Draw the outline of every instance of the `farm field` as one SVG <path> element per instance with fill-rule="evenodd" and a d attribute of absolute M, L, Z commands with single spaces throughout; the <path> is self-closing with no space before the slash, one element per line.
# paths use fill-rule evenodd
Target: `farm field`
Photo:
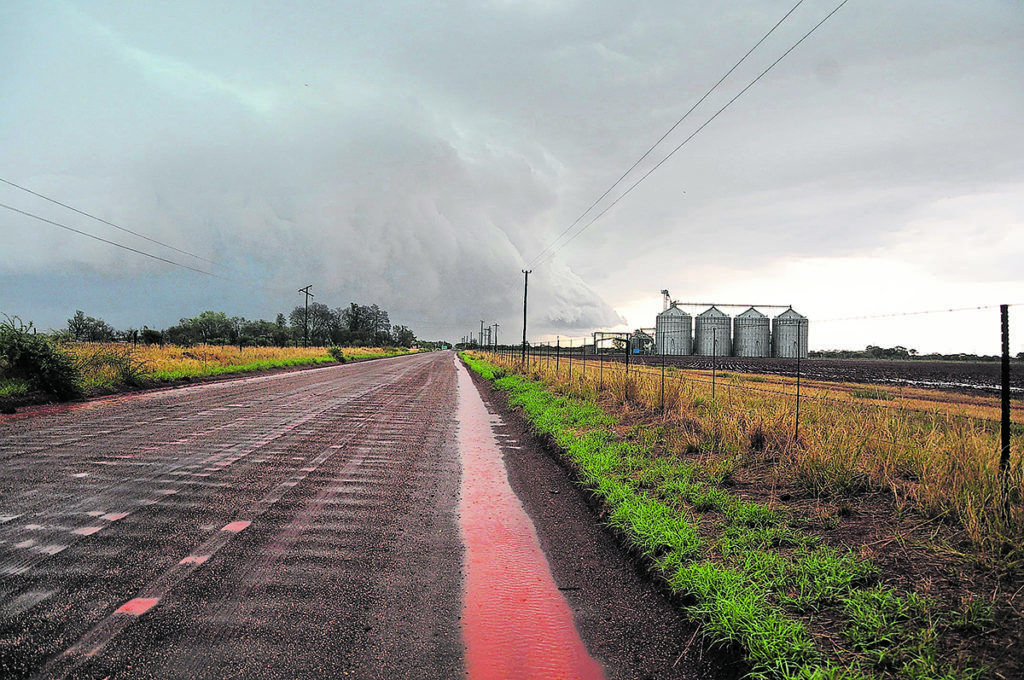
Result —
<path fill-rule="evenodd" d="M 359 347 L 334 348 L 314 347 L 243 347 L 211 345 L 184 347 L 169 345 L 134 346 L 124 343 L 81 343 L 71 342 L 58 345 L 58 351 L 68 356 L 78 373 L 76 383 L 81 394 L 88 395 L 108 394 L 126 389 L 157 386 L 172 382 L 184 382 L 230 374 L 332 363 L 342 361 L 381 358 L 409 353 L 407 349 L 395 348 Z M 3 388 L 0 399 L 6 407 L 46 402 L 51 397 L 18 380 L 4 379 L 0 376 Z"/>
<path fill-rule="evenodd" d="M 482 367 L 543 435 L 558 445 L 580 481 L 599 499 L 606 519 L 704 627 L 706 640 L 742 648 L 753 670 L 763 677 L 813 677 L 798 674 L 816 668 L 829 678 L 1010 678 L 1024 675 L 1024 504 L 1021 496 L 1024 404 L 1015 399 L 1011 466 L 1005 479 L 998 474 L 998 407 L 990 395 L 813 380 L 803 383 L 798 433 L 793 378 L 727 371 L 712 382 L 710 372 L 667 367 L 663 394 L 660 365 L 631 369 L 629 376 L 618 362 L 579 361 L 538 359 L 527 365 L 491 354 Z"/>
<path fill-rule="evenodd" d="M 966 362 L 915 360 L 911 361 L 889 360 L 803 359 L 800 368 L 802 376 L 827 381 L 917 386 L 953 390 L 971 390 L 994 391 L 1000 388 L 1000 362 Z M 719 357 L 715 363 L 720 370 L 760 374 L 796 375 L 796 359 L 725 357 Z M 665 364 L 683 368 L 712 368 L 712 359 L 708 357 L 686 356 L 667 356 Z M 1014 361 L 1011 371 L 1011 389 L 1016 395 L 1024 396 L 1024 368 L 1019 361 Z M 634 356 L 630 361 L 648 365 L 661 363 L 661 356 Z"/>
<path fill-rule="evenodd" d="M 234 372 L 334 362 L 335 360 L 325 347 L 244 347 L 240 349 L 232 346 L 200 345 L 189 347 L 151 345 L 135 347 L 117 343 L 70 343 L 64 346 L 86 370 L 86 383 L 104 386 L 116 384 L 118 377 L 116 369 L 123 363 L 130 362 L 137 366 L 142 376 L 153 380 L 162 381 L 185 377 L 193 378 Z M 338 348 L 346 359 L 378 358 L 408 353 L 392 348 Z"/>

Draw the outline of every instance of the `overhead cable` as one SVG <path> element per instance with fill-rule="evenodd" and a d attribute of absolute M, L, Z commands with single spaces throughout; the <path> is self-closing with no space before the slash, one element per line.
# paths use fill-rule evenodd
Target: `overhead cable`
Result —
<path fill-rule="evenodd" d="M 535 263 L 591 211 L 643 161 L 701 104 L 789 17 L 801 4 L 804 0 L 799 1 L 766 33 L 725 74 L 710 88 L 651 146 L 569 226 L 534 257 L 529 264 Z"/>
<path fill-rule="evenodd" d="M 148 241 L 161 246 L 212 264 L 220 266 L 225 266 L 218 262 L 162 242 L 135 231 L 126 228 L 57 200 L 44 195 L 5 179 L 0 178 L 0 182 L 16 188 L 77 213 Z"/>
<path fill-rule="evenodd" d="M 987 305 L 967 307 L 927 310 L 908 312 L 899 312 L 870 315 L 835 318 L 815 320 L 815 323 L 879 319 L 926 315 L 935 314 L 998 309 L 1002 305 L 996 304 L 994 305 Z M 1024 303 L 1007 304 L 1008 307 L 1024 306 Z"/>
<path fill-rule="evenodd" d="M 656 164 L 646 172 L 623 193 L 558 247 L 550 251 L 548 255 L 537 264 L 543 264 L 551 260 L 553 256 L 602 217 L 653 173 L 727 109 L 818 29 L 844 6 L 850 0 L 843 0 L 838 5 L 746 86 L 692 133 Z"/>
<path fill-rule="evenodd" d="M 12 211 L 58 227 L 93 239 L 111 245 L 163 262 L 199 273 L 217 278 L 223 278 L 213 273 L 183 264 L 112 241 L 66 225 L 19 209 L 2 203 L 0 203 L 0 208 L 4 208 Z"/>

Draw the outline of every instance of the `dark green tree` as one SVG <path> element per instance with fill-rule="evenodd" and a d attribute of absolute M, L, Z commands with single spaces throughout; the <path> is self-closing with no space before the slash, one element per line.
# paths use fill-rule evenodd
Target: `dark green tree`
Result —
<path fill-rule="evenodd" d="M 103 320 L 85 315 L 81 310 L 76 310 L 75 316 L 67 320 L 68 333 L 73 340 L 80 342 L 111 342 L 116 339 L 117 331 Z"/>

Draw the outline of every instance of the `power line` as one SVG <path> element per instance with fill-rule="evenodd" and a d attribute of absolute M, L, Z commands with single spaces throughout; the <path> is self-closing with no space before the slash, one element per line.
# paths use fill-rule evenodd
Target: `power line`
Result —
<path fill-rule="evenodd" d="M 57 200 L 46 196 L 27 188 L 5 179 L 0 178 L 0 182 L 16 188 L 82 215 L 161 246 L 215 265 L 227 267 L 218 262 L 162 242 L 132 230 L 128 229 Z"/>
<path fill-rule="evenodd" d="M 888 313 L 873 315 L 856 316 L 815 320 L 815 323 L 862 320 L 867 320 L 925 315 L 945 313 L 949 313 L 995 309 L 1001 306 L 997 304 L 995 305 L 987 305 L 968 307 L 902 312 Z M 1024 303 L 1016 303 L 1007 305 L 1011 307 L 1024 306 Z"/>
<path fill-rule="evenodd" d="M 577 231 L 559 247 L 549 252 L 548 256 L 537 264 L 542 264 L 550 261 L 555 254 L 562 249 L 602 217 L 666 162 L 670 158 L 695 137 L 712 122 L 800 45 L 821 26 L 844 6 L 850 0 L 843 0 L 838 5 L 747 85 L 692 133 L 656 164 L 646 172 L 624 192 L 618 196 L 615 200 Z"/>
<path fill-rule="evenodd" d="M 202 274 L 219 278 L 224 278 L 215 274 L 161 257 L 121 244 L 94 235 L 89 233 L 42 217 L 2 203 L 0 203 L 0 208 L 4 208 L 12 211 L 81 235 L 157 260 Z"/>
<path fill-rule="evenodd" d="M 701 104 L 788 18 L 801 4 L 804 0 L 798 1 L 752 48 L 738 61 L 695 103 L 652 145 L 606 190 L 571 224 L 555 239 L 537 254 L 529 264 L 536 262 L 590 212 L 644 160 Z"/>

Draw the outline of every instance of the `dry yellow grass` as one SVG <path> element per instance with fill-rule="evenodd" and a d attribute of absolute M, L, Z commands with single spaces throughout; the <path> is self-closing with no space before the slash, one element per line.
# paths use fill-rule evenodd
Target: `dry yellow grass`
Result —
<path fill-rule="evenodd" d="M 189 347 L 151 345 L 134 347 L 120 343 L 69 343 L 63 346 L 75 359 L 82 370 L 86 388 L 113 387 L 119 384 L 133 384 L 147 380 L 167 380 L 186 377 L 197 377 L 244 371 L 329 362 L 333 361 L 325 348 L 319 347 L 247 347 L 200 345 Z M 342 348 L 346 358 L 352 359 L 390 356 L 404 351 L 391 348 Z"/>
<path fill-rule="evenodd" d="M 534 359 L 524 372 L 563 391 L 601 402 L 607 408 L 657 414 L 670 431 L 665 444 L 679 453 L 699 451 L 727 466 L 755 460 L 771 465 L 770 474 L 796 482 L 816 494 L 840 495 L 879 490 L 891 494 L 895 501 L 930 517 L 942 516 L 958 522 L 979 552 L 1018 550 L 1024 538 L 1024 502 L 1021 491 L 1024 480 L 1024 428 L 1017 427 L 1011 443 L 1011 463 L 1007 479 L 1011 490 L 1007 504 L 999 471 L 999 408 L 996 398 L 914 388 L 880 387 L 818 381 L 801 381 L 799 433 L 796 437 L 795 378 L 719 373 L 713 390 L 710 371 L 668 371 L 662 398 L 660 367 L 631 367 L 628 378 L 621 363 L 606 362 L 602 370 L 596 360 L 584 364 L 574 360 L 571 375 L 564 359 L 556 376 L 554 360 Z M 1012 401 L 1012 422 L 1024 423 L 1024 402 Z M 518 360 L 508 361 L 492 355 L 489 360 L 522 373 Z"/>

